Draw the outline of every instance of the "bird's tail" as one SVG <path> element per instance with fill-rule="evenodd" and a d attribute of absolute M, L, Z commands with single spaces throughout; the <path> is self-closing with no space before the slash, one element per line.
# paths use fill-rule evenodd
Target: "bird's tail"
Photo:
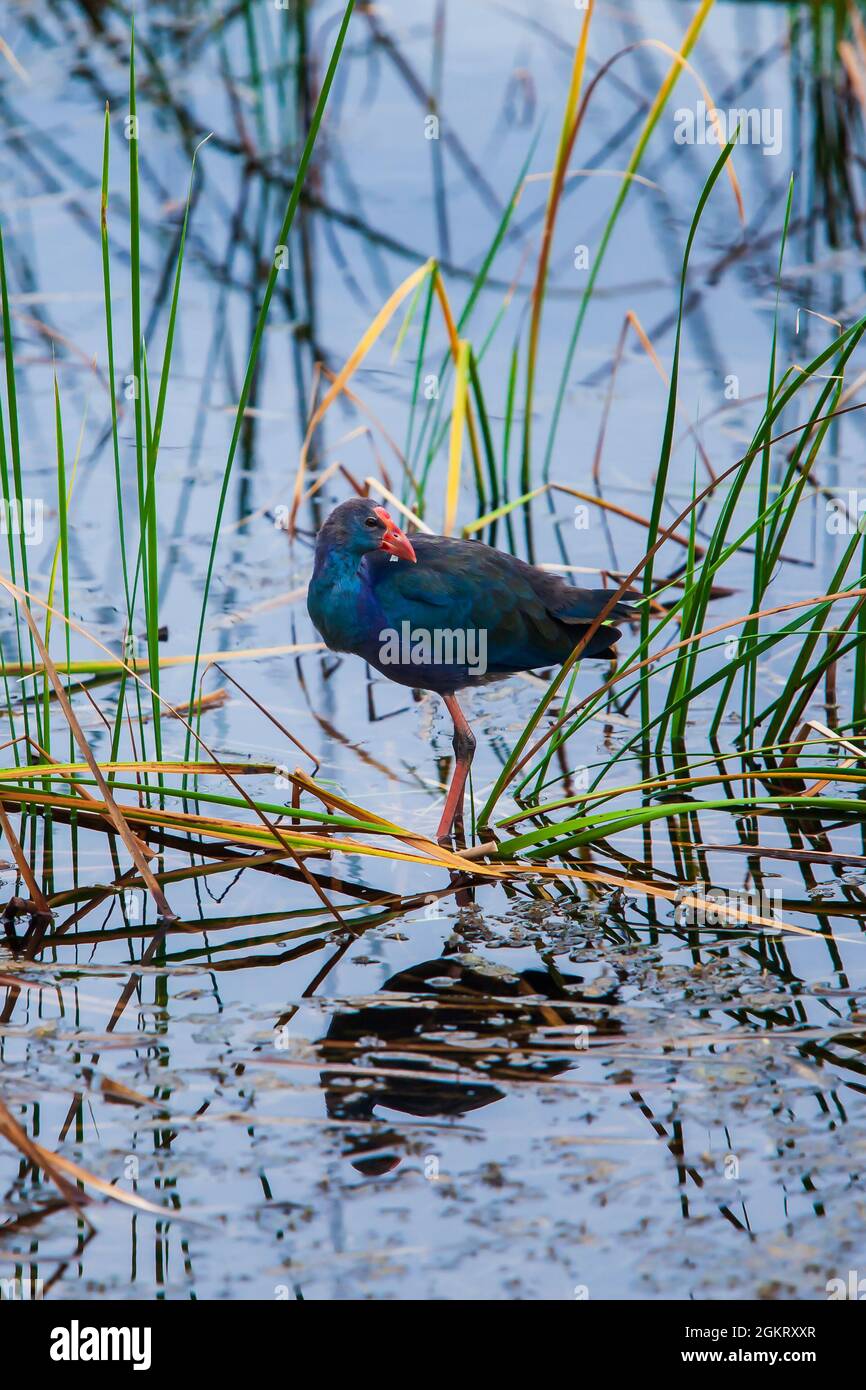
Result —
<path fill-rule="evenodd" d="M 621 629 L 609 626 L 605 623 L 597 630 L 581 653 L 582 657 L 597 659 L 612 659 L 616 656 L 615 645 L 621 636 Z M 575 647 L 587 630 L 587 626 L 575 626 L 573 630 Z"/>
<path fill-rule="evenodd" d="M 628 590 L 609 611 L 583 651 L 582 656 L 598 659 L 613 659 L 616 654 L 614 648 L 621 635 L 621 630 L 613 625 L 614 621 L 632 621 L 638 616 L 629 600 L 643 597 L 638 591 Z M 576 646 L 593 621 L 610 602 L 612 595 L 609 589 L 581 589 L 571 591 L 573 598 L 555 613 L 558 618 L 574 628 L 574 642 Z"/>
<path fill-rule="evenodd" d="M 560 601 L 554 609 L 557 617 L 566 622 L 586 622 L 591 621 L 606 608 L 613 595 L 611 589 L 588 589 L 566 588 Z M 628 590 L 618 600 L 606 615 L 605 621 L 623 620 L 628 621 L 638 617 L 631 601 L 644 597 L 638 590 Z"/>

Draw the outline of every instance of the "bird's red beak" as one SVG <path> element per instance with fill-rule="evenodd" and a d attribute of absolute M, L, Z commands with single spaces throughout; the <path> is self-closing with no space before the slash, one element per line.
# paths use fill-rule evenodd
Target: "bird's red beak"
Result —
<path fill-rule="evenodd" d="M 384 524 L 386 528 L 380 547 L 388 553 L 416 564 L 417 559 L 413 546 L 405 534 L 392 520 L 385 508 L 381 507 L 375 507 L 375 514 Z"/>

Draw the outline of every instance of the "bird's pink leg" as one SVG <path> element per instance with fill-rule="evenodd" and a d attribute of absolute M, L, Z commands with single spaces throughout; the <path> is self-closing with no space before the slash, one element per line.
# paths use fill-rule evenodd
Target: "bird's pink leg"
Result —
<path fill-rule="evenodd" d="M 453 746 L 456 759 L 456 764 L 437 833 L 437 838 L 440 843 L 449 838 L 456 818 L 462 823 L 464 789 L 476 746 L 476 740 L 455 695 L 444 695 L 443 699 L 454 724 Z"/>

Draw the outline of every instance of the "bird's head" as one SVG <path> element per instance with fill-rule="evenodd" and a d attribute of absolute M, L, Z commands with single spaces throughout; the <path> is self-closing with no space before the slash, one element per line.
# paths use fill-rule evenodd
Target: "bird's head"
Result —
<path fill-rule="evenodd" d="M 370 499 L 354 498 L 335 508 L 322 527 L 320 537 L 326 544 L 359 554 L 380 550 L 397 557 L 415 563 L 416 555 L 410 540 L 394 522 L 384 507 L 377 505 Z"/>

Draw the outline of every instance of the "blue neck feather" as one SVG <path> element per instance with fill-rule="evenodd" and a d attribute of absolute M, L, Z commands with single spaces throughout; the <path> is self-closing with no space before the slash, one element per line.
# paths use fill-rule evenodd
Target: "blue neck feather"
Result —
<path fill-rule="evenodd" d="M 336 546 L 318 546 L 313 575 L 308 592 L 308 606 L 313 622 L 330 646 L 338 650 L 357 650 L 382 626 L 383 616 L 373 590 L 365 553 Z"/>

